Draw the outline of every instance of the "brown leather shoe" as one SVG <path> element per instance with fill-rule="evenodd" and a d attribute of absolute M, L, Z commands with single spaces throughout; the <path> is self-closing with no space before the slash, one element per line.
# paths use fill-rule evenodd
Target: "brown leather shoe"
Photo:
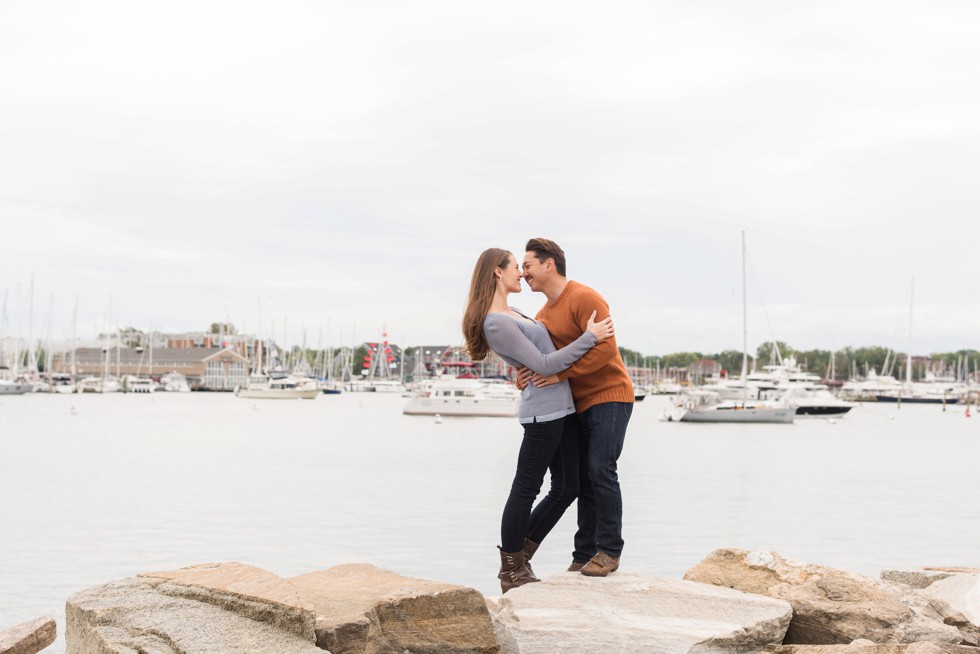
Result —
<path fill-rule="evenodd" d="M 573 560 L 569 567 L 568 566 L 567 571 L 572 572 L 576 572 L 580 571 L 585 564 L 581 562 Z"/>
<path fill-rule="evenodd" d="M 534 576 L 533 570 L 530 564 L 530 562 L 534 554 L 541 545 L 526 538 L 524 542 L 523 549 L 525 560 L 525 565 L 528 571 Z"/>
<path fill-rule="evenodd" d="M 501 568 L 497 578 L 500 580 L 502 592 L 505 593 L 510 590 L 528 583 L 541 581 L 530 572 L 525 563 L 525 557 L 523 551 L 509 553 L 504 551 L 498 546 L 500 552 Z"/>
<path fill-rule="evenodd" d="M 580 572 L 586 576 L 597 577 L 604 577 L 611 573 L 616 571 L 619 567 L 620 558 L 611 556 L 605 552 L 599 551 L 590 561 L 581 568 Z"/>

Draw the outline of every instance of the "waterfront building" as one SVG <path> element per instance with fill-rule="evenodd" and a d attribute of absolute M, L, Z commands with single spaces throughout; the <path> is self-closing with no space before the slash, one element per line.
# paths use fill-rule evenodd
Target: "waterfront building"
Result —
<path fill-rule="evenodd" d="M 249 374 L 249 361 L 234 349 L 188 348 L 153 348 L 152 352 L 147 348 L 109 347 L 111 348 L 79 348 L 74 351 L 75 371 L 76 378 L 108 374 L 115 377 L 129 376 L 148 376 L 158 381 L 161 376 L 173 372 L 182 373 L 187 379 L 188 385 L 195 390 L 231 391 L 247 382 Z M 52 362 L 53 373 L 71 373 L 72 356 L 70 352 L 55 355 Z"/>

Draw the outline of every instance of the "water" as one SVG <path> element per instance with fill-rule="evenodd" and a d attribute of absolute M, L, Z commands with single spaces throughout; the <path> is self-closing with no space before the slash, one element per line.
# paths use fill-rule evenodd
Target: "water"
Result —
<path fill-rule="evenodd" d="M 307 401 L 251 401 L 224 394 L 158 394 L 150 395 L 37 395 L 0 398 L 0 630 L 48 613 L 58 619 L 59 641 L 47 651 L 64 652 L 64 599 L 78 590 L 142 572 L 216 561 L 243 561 L 287 577 L 343 563 L 367 562 L 405 574 L 468 585 L 490 596 L 500 593 L 495 578 L 500 515 L 513 472 L 522 430 L 513 419 L 406 417 L 399 413 L 406 400 L 396 395 L 350 393 Z M 625 516 L 623 570 L 677 578 L 715 548 L 771 549 L 790 557 L 876 576 L 881 568 L 932 565 L 980 566 L 980 417 L 965 419 L 962 407 L 863 405 L 841 420 L 804 420 L 792 425 L 691 425 L 658 421 L 666 399 L 651 397 L 635 407 L 620 468 Z M 575 511 L 570 511 L 538 552 L 534 569 L 547 577 L 569 563 Z"/>

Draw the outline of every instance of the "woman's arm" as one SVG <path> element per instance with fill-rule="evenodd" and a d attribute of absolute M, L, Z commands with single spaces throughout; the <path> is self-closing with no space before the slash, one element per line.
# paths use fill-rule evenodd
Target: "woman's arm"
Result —
<path fill-rule="evenodd" d="M 598 339 L 592 332 L 588 331 L 567 346 L 555 352 L 546 354 L 541 352 L 535 344 L 527 338 L 516 321 L 504 315 L 490 314 L 484 324 L 485 335 L 492 349 L 500 355 L 520 363 L 538 373 L 545 376 L 554 374 L 566 369 L 593 347 Z"/>

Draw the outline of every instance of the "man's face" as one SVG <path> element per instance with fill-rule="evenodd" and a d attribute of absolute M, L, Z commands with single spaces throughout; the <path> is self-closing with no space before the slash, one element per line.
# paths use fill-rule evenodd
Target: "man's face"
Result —
<path fill-rule="evenodd" d="M 528 251 L 525 255 L 522 264 L 523 277 L 531 290 L 536 292 L 540 290 L 540 283 L 545 278 L 547 271 L 546 263 L 541 263 L 537 258 L 534 252 Z"/>

